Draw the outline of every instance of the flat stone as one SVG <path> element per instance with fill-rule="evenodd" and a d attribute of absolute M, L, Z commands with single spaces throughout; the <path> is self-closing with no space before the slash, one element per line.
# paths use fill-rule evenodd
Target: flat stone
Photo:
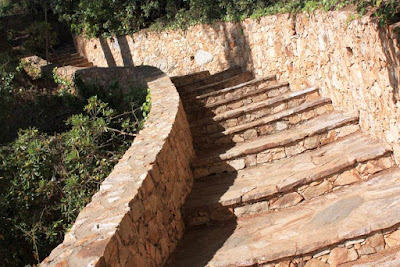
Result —
<path fill-rule="evenodd" d="M 361 178 L 357 172 L 353 170 L 349 170 L 351 171 L 347 171 L 337 176 L 339 177 L 334 181 L 334 186 L 342 186 L 351 184 L 357 182 L 361 180 Z"/>
<path fill-rule="evenodd" d="M 382 150 L 382 142 L 361 133 L 357 133 L 344 139 L 320 148 L 320 149 L 303 153 L 287 159 L 283 159 L 276 162 L 268 163 L 262 166 L 256 166 L 237 171 L 237 174 L 222 174 L 216 179 L 205 179 L 195 182 L 192 196 L 190 196 L 187 205 L 191 208 L 210 205 L 215 206 L 223 203 L 238 204 L 242 202 L 249 202 L 271 196 L 279 192 L 292 191 L 295 187 L 309 184 L 320 181 L 323 178 L 347 169 L 355 164 L 358 158 L 369 158 L 378 157 L 387 150 Z M 324 182 L 312 187 L 303 192 L 303 196 L 308 199 L 321 194 L 331 189 L 330 183 Z M 268 162 L 273 159 L 272 149 L 267 153 L 258 153 L 256 159 L 256 163 Z M 254 163 L 254 155 L 248 155 L 245 160 L 249 164 Z M 251 166 L 239 160 L 236 167 Z M 212 170 L 218 171 L 222 171 L 226 170 L 226 166 L 222 165 L 218 169 L 212 168 Z M 246 188 L 251 188 L 251 190 L 242 190 Z M 214 190 L 217 188 L 221 188 L 221 190 Z"/>
<path fill-rule="evenodd" d="M 363 245 L 357 250 L 360 255 L 367 255 L 375 253 L 383 250 L 384 248 L 385 242 L 382 234 L 380 233 L 378 233 L 368 238 L 367 239 L 364 245 Z"/>
<path fill-rule="evenodd" d="M 349 249 L 343 248 L 336 248 L 332 250 L 328 260 L 328 263 L 333 266 L 338 266 L 338 265 L 357 260 L 358 259 L 358 255 L 355 249 L 353 248 Z"/>
<path fill-rule="evenodd" d="M 393 247 L 399 245 L 400 243 L 400 230 L 398 230 L 392 233 L 386 238 L 385 237 L 385 242 L 389 247 Z"/>
<path fill-rule="evenodd" d="M 282 146 L 288 144 L 295 143 L 305 138 L 305 137 L 314 135 L 317 133 L 321 133 L 357 121 L 357 117 L 349 116 L 345 116 L 339 113 L 334 112 L 329 114 L 325 114 L 304 123 L 286 131 L 258 138 L 252 141 L 241 143 L 229 149 L 218 149 L 211 152 L 198 153 L 197 158 L 194 163 L 194 167 L 199 167 L 208 164 L 214 164 L 218 161 L 234 158 L 245 155 L 254 154 L 261 152 L 265 150 Z"/>
<path fill-rule="evenodd" d="M 305 199 L 309 199 L 314 197 L 319 196 L 327 192 L 332 189 L 332 185 L 326 180 L 324 181 L 318 185 L 309 187 L 304 191 L 303 195 Z"/>
<path fill-rule="evenodd" d="M 273 203 L 270 208 L 273 209 L 280 209 L 296 205 L 297 204 L 303 200 L 303 197 L 297 193 L 295 192 L 293 192 L 289 194 L 286 194 Z"/>
<path fill-rule="evenodd" d="M 328 264 L 317 259 L 312 259 L 306 263 L 304 267 L 329 267 L 329 264 Z"/>
<path fill-rule="evenodd" d="M 245 262 L 249 265 L 261 264 L 288 257 L 296 257 L 336 244 L 343 244 L 348 240 L 357 239 L 382 229 L 387 229 L 400 222 L 400 212 L 392 212 L 400 209 L 400 169 L 392 169 L 354 187 L 349 187 L 308 201 L 303 204 L 281 210 L 243 219 L 237 221 L 234 229 L 230 229 L 230 234 L 220 241 L 218 248 L 214 251 L 207 264 L 211 266 L 234 266 Z M 356 260 L 358 255 L 354 248 L 348 249 L 340 248 L 332 250 L 328 262 L 332 265 Z M 202 232 L 202 239 L 207 240 L 222 232 L 221 228 L 208 228 Z M 188 241 L 183 252 L 190 250 L 190 246 L 196 245 L 199 235 L 194 231 L 194 239 L 190 239 L 191 231 L 189 231 L 186 237 Z M 379 246 L 378 237 L 370 238 L 370 246 Z M 202 250 L 208 250 L 207 246 L 203 247 L 196 247 L 196 253 L 203 254 Z M 186 266 L 192 266 L 188 262 Z"/>
<path fill-rule="evenodd" d="M 195 57 L 195 61 L 198 66 L 201 66 L 210 62 L 213 60 L 213 55 L 210 53 L 203 50 L 200 50 L 196 53 Z"/>

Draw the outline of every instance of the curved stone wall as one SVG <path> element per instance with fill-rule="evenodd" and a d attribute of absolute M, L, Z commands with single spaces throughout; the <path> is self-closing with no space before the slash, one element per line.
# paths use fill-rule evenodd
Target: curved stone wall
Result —
<path fill-rule="evenodd" d="M 103 84 L 117 79 L 122 86 L 132 82 L 143 85 L 147 85 L 150 89 L 152 104 L 149 118 L 131 146 L 109 176 L 101 185 L 100 189 L 93 197 L 91 203 L 81 211 L 75 223 L 61 244 L 42 262 L 41 266 L 159 266 L 163 264 L 174 249 L 184 230 L 181 208 L 191 190 L 193 178 L 189 163 L 194 155 L 189 127 L 178 93 L 170 78 L 158 69 L 153 67 L 117 67 L 113 68 L 96 68 L 81 70 L 77 72 L 84 81 L 94 80 Z"/>
<path fill-rule="evenodd" d="M 240 23 L 229 23 L 221 22 L 211 25 L 199 25 L 184 31 L 166 31 L 161 33 L 144 31 L 128 36 L 117 37 L 105 40 L 76 38 L 78 50 L 97 66 L 149 65 L 156 66 L 170 75 L 180 75 L 205 70 L 214 73 L 235 65 L 239 65 L 248 70 L 253 70 L 258 77 L 276 73 L 280 79 L 289 81 L 294 89 L 311 85 L 319 86 L 323 94 L 331 98 L 336 109 L 359 113 L 362 129 L 392 144 L 398 160 L 400 159 L 400 106 L 399 101 L 400 52 L 398 43 L 390 27 L 379 28 L 377 21 L 370 17 L 357 18 L 352 11 L 334 11 L 332 12 L 317 12 L 313 15 L 303 14 L 292 16 L 286 14 L 264 17 L 258 20 L 248 19 Z"/>

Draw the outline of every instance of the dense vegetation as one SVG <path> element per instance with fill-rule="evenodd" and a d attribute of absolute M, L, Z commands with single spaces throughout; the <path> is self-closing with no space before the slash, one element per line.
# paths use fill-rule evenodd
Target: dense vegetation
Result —
<path fill-rule="evenodd" d="M 30 79 L 19 62 L 20 50 L 14 51 L 10 49 L 0 53 L 0 123 L 2 130 L 0 134 L 0 266 L 21 266 L 38 263 L 56 246 L 62 241 L 64 233 L 74 221 L 80 210 L 89 202 L 91 197 L 98 189 L 101 182 L 110 172 L 132 141 L 136 134 L 142 127 L 150 108 L 149 94 L 146 89 L 132 86 L 125 94 L 116 81 L 105 87 L 94 84 L 84 84 L 78 76 L 74 85 L 56 76 L 45 76 L 38 80 Z M 37 50 L 28 43 L 30 49 Z"/>
<path fill-rule="evenodd" d="M 285 12 L 311 12 L 317 9 L 330 10 L 338 9 L 348 5 L 354 5 L 361 15 L 371 8 L 381 23 L 397 21 L 400 19 L 400 1 L 396 0 L 148 0 L 144 1 L 134 0 L 73 0 L 69 1 L 61 0 L 7 0 L 9 5 L 4 5 L 3 13 L 23 8 L 34 10 L 50 7 L 61 19 L 69 24 L 74 32 L 83 33 L 90 37 L 97 36 L 121 35 L 133 33 L 141 29 L 150 27 L 154 29 L 175 28 L 183 28 L 200 23 L 210 23 L 216 20 L 238 21 L 248 17 L 256 17 Z"/>

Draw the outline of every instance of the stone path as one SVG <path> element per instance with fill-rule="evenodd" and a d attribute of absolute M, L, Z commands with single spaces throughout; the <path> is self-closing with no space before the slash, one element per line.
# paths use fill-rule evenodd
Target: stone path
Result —
<path fill-rule="evenodd" d="M 204 72 L 172 79 L 180 92 L 191 128 L 196 154 L 192 167 L 196 178 L 192 192 L 187 201 L 184 211 L 187 230 L 175 253 L 169 259 L 168 266 L 307 266 L 337 266 L 345 264 L 360 266 L 399 266 L 397 258 L 400 247 L 400 171 L 395 165 L 390 146 L 359 131 L 357 115 L 334 112 L 330 100 L 319 95 L 318 88 L 312 87 L 293 92 L 288 83 L 276 80 L 274 75 L 254 80 L 251 72 L 241 72 L 241 68 L 235 67 L 214 75 Z"/>
<path fill-rule="evenodd" d="M 55 64 L 59 66 L 60 67 L 66 66 L 83 67 L 93 67 L 94 65 L 85 58 L 80 55 L 76 50 L 75 46 L 72 44 L 68 44 L 58 49 L 51 55 L 50 62 Z"/>

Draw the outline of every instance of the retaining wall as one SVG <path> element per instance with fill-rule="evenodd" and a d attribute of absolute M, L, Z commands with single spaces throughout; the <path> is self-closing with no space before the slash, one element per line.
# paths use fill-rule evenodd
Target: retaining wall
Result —
<path fill-rule="evenodd" d="M 214 73 L 235 65 L 239 65 L 248 70 L 253 70 L 258 77 L 276 73 L 279 79 L 290 81 L 293 90 L 310 85 L 319 86 L 323 95 L 332 98 L 335 109 L 359 113 L 362 129 L 388 142 L 393 146 L 397 160 L 400 156 L 400 119 L 399 88 L 400 62 L 398 44 L 391 27 L 379 28 L 377 22 L 369 16 L 356 19 L 352 11 L 335 11 L 333 12 L 317 12 L 312 15 L 303 14 L 295 16 L 286 14 L 264 17 L 259 20 L 248 19 L 240 23 L 230 23 L 222 22 L 211 25 L 200 25 L 192 27 L 185 31 L 174 31 L 156 32 L 142 31 L 136 34 L 108 39 L 94 39 L 88 40 L 77 37 L 76 42 L 79 51 L 97 66 L 149 65 L 156 66 L 170 75 L 180 75 L 205 70 Z"/>
<path fill-rule="evenodd" d="M 192 187 L 193 179 L 190 163 L 194 153 L 188 123 L 178 94 L 170 78 L 158 69 L 153 67 L 116 67 L 112 68 L 92 68 L 78 71 L 79 76 L 86 82 L 97 82 L 104 85 L 116 79 L 122 87 L 132 84 L 147 85 L 150 89 L 152 105 L 148 120 L 128 150 L 109 176 L 101 185 L 100 190 L 93 197 L 91 202 L 80 213 L 75 223 L 61 244 L 42 262 L 41 266 L 160 266 L 165 262 L 183 234 L 184 224 L 181 212 L 181 208 Z"/>

